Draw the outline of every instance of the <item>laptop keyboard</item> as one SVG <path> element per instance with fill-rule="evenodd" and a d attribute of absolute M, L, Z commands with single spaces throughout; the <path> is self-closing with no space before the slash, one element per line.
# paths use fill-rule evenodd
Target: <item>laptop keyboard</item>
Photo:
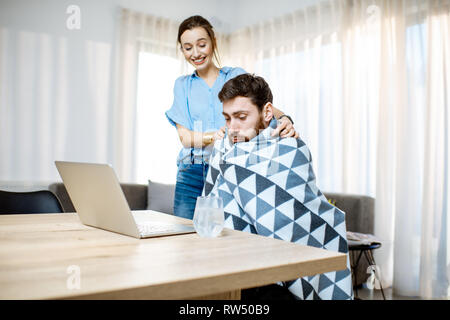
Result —
<path fill-rule="evenodd" d="M 173 225 L 160 223 L 156 222 L 139 222 L 137 225 L 140 234 L 143 235 L 148 235 L 162 233 L 169 232 L 173 232 L 177 230 Z"/>

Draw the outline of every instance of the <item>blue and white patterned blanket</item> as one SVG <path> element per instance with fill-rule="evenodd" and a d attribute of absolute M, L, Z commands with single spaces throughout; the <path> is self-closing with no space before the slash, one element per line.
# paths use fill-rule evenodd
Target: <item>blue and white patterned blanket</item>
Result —
<path fill-rule="evenodd" d="M 210 166 L 202 195 L 218 195 L 223 199 L 225 218 L 225 227 L 258 234 L 287 241 L 344 253 L 348 253 L 346 234 L 345 213 L 330 204 L 316 185 L 309 149 L 301 139 L 287 138 L 283 139 L 270 137 L 276 125 L 276 121 L 272 120 L 271 125 L 250 141 L 231 144 L 227 137 L 215 143 L 210 160 Z M 279 284 L 284 285 L 299 299 L 353 299 L 352 283 L 349 258 L 347 254 L 347 269 L 302 278 Z"/>

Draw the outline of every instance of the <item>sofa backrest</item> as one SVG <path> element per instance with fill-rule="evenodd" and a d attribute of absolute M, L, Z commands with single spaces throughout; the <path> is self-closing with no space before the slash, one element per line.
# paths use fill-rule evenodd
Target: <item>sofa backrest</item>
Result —
<path fill-rule="evenodd" d="M 171 184 L 163 184 L 150 181 L 148 185 L 138 184 L 121 184 L 122 189 L 129 204 L 131 210 L 144 210 L 148 209 L 173 214 L 173 202 L 175 185 Z M 328 200 L 332 200 L 338 208 L 346 213 L 346 228 L 349 231 L 374 234 L 374 221 L 375 199 L 364 195 L 356 195 L 337 193 L 324 193 Z M 59 199 L 65 212 L 76 212 L 63 184 L 61 183 L 52 183 L 49 188 Z"/>
<path fill-rule="evenodd" d="M 147 185 L 135 184 L 130 184 L 122 183 L 121 186 L 123 191 L 131 210 L 147 210 Z M 49 185 L 48 189 L 56 195 L 60 201 L 62 205 L 64 212 L 75 212 L 75 209 L 71 200 L 63 183 L 54 183 Z"/>

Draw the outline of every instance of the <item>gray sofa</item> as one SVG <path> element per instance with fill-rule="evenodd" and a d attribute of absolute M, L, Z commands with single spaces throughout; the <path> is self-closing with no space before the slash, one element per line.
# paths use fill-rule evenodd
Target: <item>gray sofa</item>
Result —
<path fill-rule="evenodd" d="M 174 185 L 157 183 L 150 181 L 148 185 L 122 183 L 121 187 L 128 202 L 131 210 L 144 210 L 148 209 L 166 213 L 173 214 Z M 375 199 L 367 196 L 336 193 L 324 193 L 328 200 L 332 200 L 337 207 L 346 213 L 346 226 L 348 231 L 374 234 L 374 215 Z M 61 183 L 54 183 L 49 186 L 49 190 L 53 192 L 59 199 L 65 212 L 76 212 L 63 184 Z M 357 285 L 365 282 L 368 276 L 366 271 L 368 266 L 367 262 L 361 258 L 357 271 Z M 354 264 L 354 257 L 350 254 L 350 262 Z"/>

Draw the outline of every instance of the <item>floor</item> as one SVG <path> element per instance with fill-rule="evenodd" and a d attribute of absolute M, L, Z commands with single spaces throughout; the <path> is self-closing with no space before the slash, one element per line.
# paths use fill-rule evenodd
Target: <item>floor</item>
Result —
<path fill-rule="evenodd" d="M 358 288 L 357 292 L 358 294 L 358 298 L 362 300 L 383 300 L 383 296 L 380 290 L 364 288 Z M 418 297 L 407 297 L 396 295 L 393 291 L 392 287 L 383 289 L 386 300 L 420 300 L 420 298 Z M 356 295 L 356 291 L 354 291 L 355 297 Z"/>

